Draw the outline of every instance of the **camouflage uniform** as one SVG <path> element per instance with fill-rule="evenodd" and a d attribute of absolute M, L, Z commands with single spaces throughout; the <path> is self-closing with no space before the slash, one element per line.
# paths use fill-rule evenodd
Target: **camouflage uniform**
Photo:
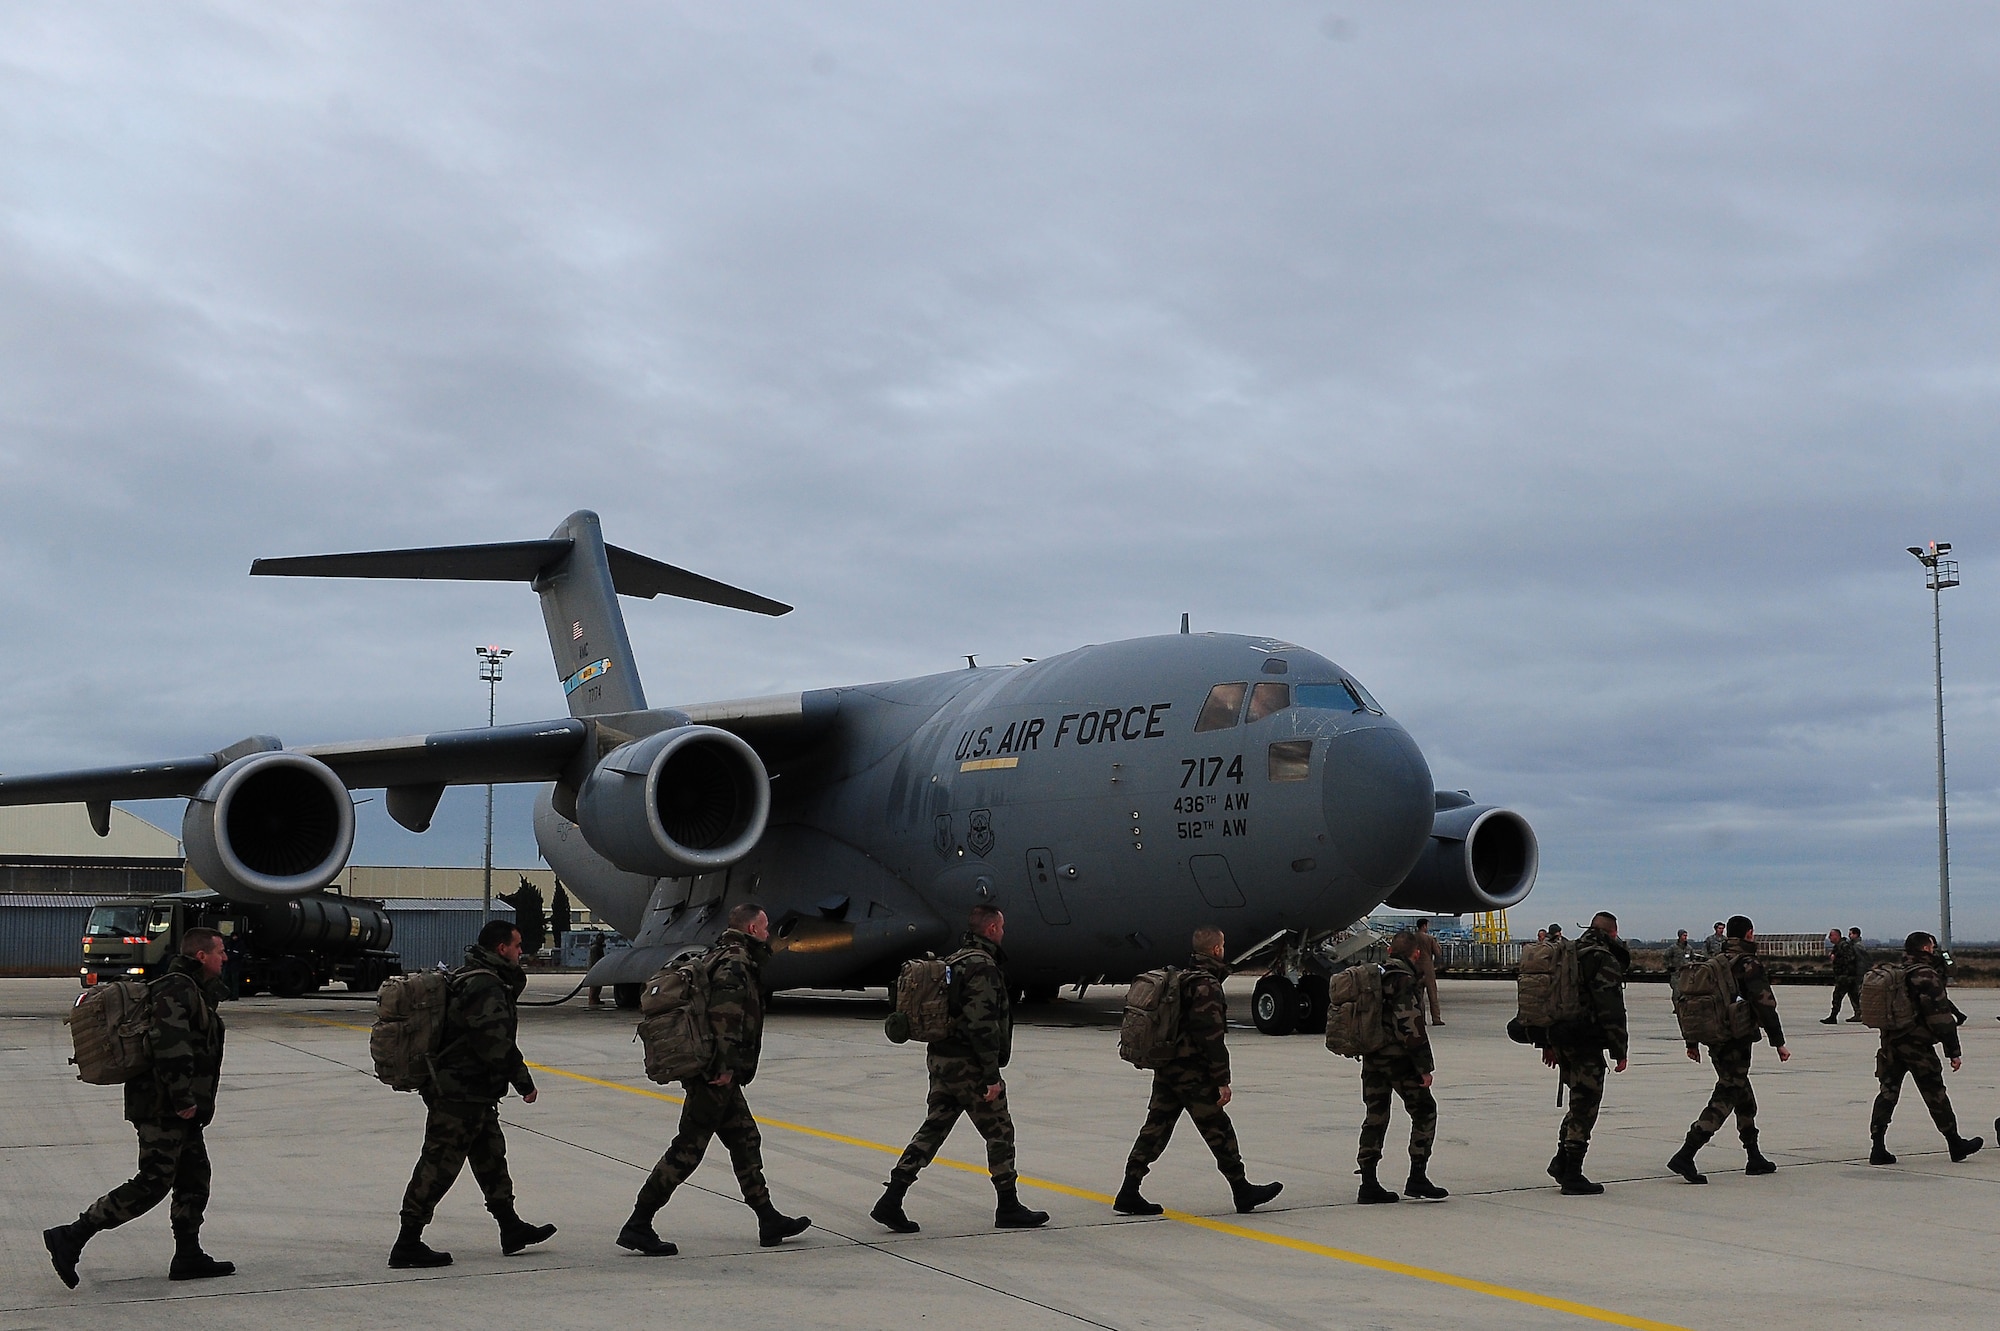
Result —
<path fill-rule="evenodd" d="M 1696 945 L 1691 942 L 1683 943 L 1677 939 L 1668 944 L 1662 956 L 1671 998 L 1678 998 L 1681 972 L 1686 965 L 1696 960 Z"/>
<path fill-rule="evenodd" d="M 1750 1078 L 1751 1057 L 1760 1032 L 1754 1030 L 1747 1038 L 1708 1045 L 1709 1056 L 1717 1076 L 1710 1102 L 1689 1129 L 1690 1141 L 1705 1142 L 1715 1134 L 1734 1113 L 1741 1142 L 1755 1156 L 1758 1133 L 1756 1122 L 1757 1106 Z M 1775 1049 L 1785 1045 L 1774 994 L 1762 966 L 1755 956 L 1755 942 L 1732 937 L 1725 948 L 1740 1000 L 1748 1006 L 1762 1035 Z"/>
<path fill-rule="evenodd" d="M 1865 971 L 1856 970 L 1861 950 L 1858 945 L 1843 936 L 1834 946 L 1832 957 L 1834 981 L 1832 1000 L 1829 1018 L 1838 1018 L 1843 996 L 1849 1000 L 1854 1012 L 1858 1017 L 1860 980 Z"/>
<path fill-rule="evenodd" d="M 986 1141 L 990 1175 L 996 1188 L 1011 1192 L 1016 1183 L 1014 1130 L 1004 1088 L 990 1103 L 983 1098 L 987 1088 L 999 1082 L 1010 1057 L 1012 1026 L 1008 988 L 1003 969 L 1005 956 L 999 945 L 976 933 L 968 933 L 952 960 L 951 1007 L 956 1019 L 950 1036 L 929 1044 L 926 1058 L 929 1081 L 927 1117 L 890 1173 L 890 1185 L 907 1188 L 933 1159 L 961 1114 L 967 1116 Z"/>
<path fill-rule="evenodd" d="M 86 1233 L 117 1227 L 144 1214 L 171 1194 L 170 1221 L 176 1236 L 191 1236 L 200 1228 L 210 1193 L 211 1169 L 203 1131 L 212 1120 L 224 1042 L 224 1024 L 216 1008 L 224 993 L 220 983 L 210 980 L 198 959 L 176 955 L 164 974 L 149 986 L 151 1070 L 128 1081 L 124 1086 L 125 1117 L 137 1127 L 139 1171 L 133 1178 L 94 1202 L 79 1219 Z M 190 1107 L 196 1111 L 189 1119 L 178 1116 Z"/>
<path fill-rule="evenodd" d="M 527 982 L 524 971 L 487 948 L 469 946 L 464 964 L 456 972 L 446 1009 L 442 1047 L 435 1060 L 433 1083 L 421 1093 L 427 1108 L 425 1140 L 400 1209 L 404 1225 L 428 1226 L 436 1207 L 469 1161 L 488 1210 L 504 1224 L 514 1213 L 514 1194 L 506 1162 L 506 1147 L 498 1116 L 498 1103 L 510 1086 L 525 1097 L 536 1089 L 516 1042 L 518 1016 L 516 1002 Z"/>
<path fill-rule="evenodd" d="M 771 1203 L 761 1161 L 761 1135 L 741 1089 L 754 1079 L 760 1054 L 764 1012 L 760 977 L 762 964 L 771 956 L 771 947 L 738 930 L 726 930 L 703 962 L 709 972 L 708 1013 L 715 1038 L 714 1058 L 702 1077 L 682 1082 L 685 1097 L 677 1134 L 640 1191 L 639 1204 L 657 1209 L 698 1166 L 711 1140 L 719 1136 L 728 1150 L 745 1203 L 760 1210 Z M 730 1084 L 716 1087 L 709 1080 L 729 1072 Z"/>
<path fill-rule="evenodd" d="M 1935 1124 L 1947 1140 L 1957 1141 L 1957 1123 L 1945 1085 L 1937 1046 L 1942 1044 L 1946 1058 L 1962 1057 L 1957 1026 L 1942 975 L 1929 957 L 1909 958 L 1913 968 L 1904 977 L 1916 1006 L 1917 1021 L 1911 1028 L 1898 1032 L 1882 1032 L 1876 1067 L 1879 1089 L 1871 1114 L 1871 1133 L 1879 1142 L 1885 1135 L 1898 1101 L 1905 1074 L 1912 1075 Z"/>
<path fill-rule="evenodd" d="M 1561 1146 L 1587 1148 L 1602 1100 L 1607 1050 L 1614 1062 L 1628 1057 L 1627 1021 L 1623 993 L 1624 976 L 1630 964 L 1630 952 L 1622 940 L 1587 927 L 1577 940 L 1580 995 L 1586 1014 L 1575 1027 L 1551 1032 L 1551 1044 L 1557 1056 L 1562 1084 L 1568 1095 L 1568 1108 L 1558 1136 Z"/>
<path fill-rule="evenodd" d="M 1393 956 L 1383 967 L 1383 1015 L 1390 1041 L 1382 1050 L 1362 1057 L 1362 1093 L 1365 1110 L 1357 1160 L 1364 1168 L 1380 1161 L 1390 1117 L 1392 1093 L 1400 1097 L 1411 1120 L 1409 1153 L 1414 1165 L 1427 1161 L 1434 1141 L 1437 1112 L 1434 1096 L 1423 1080 L 1435 1068 L 1424 1020 L 1425 989 L 1420 976 L 1409 960 Z"/>
<path fill-rule="evenodd" d="M 1234 1184 L 1245 1179 L 1245 1170 L 1233 1125 L 1219 1101 L 1220 1088 L 1230 1085 L 1230 1065 L 1226 1047 L 1227 1003 L 1222 984 L 1229 974 L 1227 964 L 1214 957 L 1197 953 L 1181 977 L 1182 1054 L 1165 1067 L 1156 1069 L 1147 1115 L 1126 1164 L 1126 1180 L 1136 1185 L 1165 1150 L 1183 1111 L 1190 1117 L 1214 1155 L 1220 1172 Z"/>

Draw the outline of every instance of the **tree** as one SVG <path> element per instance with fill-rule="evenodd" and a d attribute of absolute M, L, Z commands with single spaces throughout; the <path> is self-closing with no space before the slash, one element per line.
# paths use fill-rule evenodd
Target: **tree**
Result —
<path fill-rule="evenodd" d="M 551 906 L 551 931 L 555 937 L 556 945 L 560 947 L 563 937 L 572 931 L 572 911 L 570 899 L 559 879 L 555 886 Z"/>
<path fill-rule="evenodd" d="M 524 953 L 531 955 L 538 953 L 544 944 L 547 934 L 547 925 L 540 890 L 523 875 L 516 892 L 510 895 L 501 893 L 498 899 L 513 906 L 515 913 L 515 924 L 521 935 Z"/>

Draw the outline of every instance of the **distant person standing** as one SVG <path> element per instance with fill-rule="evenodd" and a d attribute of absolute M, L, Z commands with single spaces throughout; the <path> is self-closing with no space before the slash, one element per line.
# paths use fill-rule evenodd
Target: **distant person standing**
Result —
<path fill-rule="evenodd" d="M 1853 942 L 1836 927 L 1830 931 L 1828 943 L 1833 979 L 1832 1005 L 1828 1017 L 1821 1019 L 1820 1024 L 1837 1024 L 1843 995 L 1851 1002 L 1853 1013 L 1851 1020 L 1860 1020 L 1859 996 L 1860 980 L 1855 968 L 1858 945 Z"/>
<path fill-rule="evenodd" d="M 1725 922 L 1719 920 L 1713 924 L 1713 933 L 1705 939 L 1703 944 L 1705 955 L 1711 957 L 1718 955 L 1725 951 L 1728 941 Z"/>
<path fill-rule="evenodd" d="M 1782 1062 L 1791 1058 L 1777 1013 L 1776 1000 L 1761 962 L 1757 960 L 1754 927 L 1749 917 L 1737 915 L 1727 923 L 1727 958 L 1739 1001 L 1748 1008 L 1757 1025 L 1745 1036 L 1709 1045 L 1709 1056 L 1717 1076 L 1710 1102 L 1689 1129 L 1681 1150 L 1668 1160 L 1668 1167 L 1691 1184 L 1703 1184 L 1708 1180 L 1696 1169 L 1695 1156 L 1733 1113 L 1747 1158 L 1747 1175 L 1772 1174 L 1777 1166 L 1761 1154 L 1756 1120 L 1757 1106 L 1750 1078 L 1751 1054 L 1760 1034 L 1770 1042 Z M 1700 1061 L 1700 1046 L 1689 1042 L 1685 1048 L 1689 1060 Z"/>
<path fill-rule="evenodd" d="M 1664 966 L 1668 980 L 1671 998 L 1678 999 L 1681 970 L 1696 958 L 1695 946 L 1691 943 L 1687 929 L 1678 930 L 1676 939 L 1664 950 Z"/>
<path fill-rule="evenodd" d="M 1865 978 L 1872 965 L 1872 960 L 1868 951 L 1863 944 L 1862 931 L 1858 926 L 1849 929 L 1848 939 L 1851 947 L 1851 972 L 1857 996 L 1861 981 Z M 1861 1021 L 1857 998 L 1856 1012 L 1847 1019 L 1851 1023 Z"/>
<path fill-rule="evenodd" d="M 1441 945 L 1430 929 L 1430 919 L 1425 918 L 1418 920 L 1414 936 L 1415 950 L 1411 960 L 1428 1002 L 1432 1025 L 1444 1025 L 1440 1010 L 1437 977 L 1438 965 L 1441 959 Z"/>
<path fill-rule="evenodd" d="M 602 930 L 595 930 L 589 945 L 587 957 L 587 970 L 593 970 L 603 960 L 605 953 L 605 936 Z M 601 985 L 591 985 L 588 990 L 587 1007 L 593 1009 L 601 1008 Z"/>
<path fill-rule="evenodd" d="M 1872 1147 L 1869 1164 L 1896 1164 L 1896 1157 L 1886 1148 L 1886 1135 L 1906 1074 L 1914 1078 L 1935 1125 L 1946 1140 L 1952 1162 L 1960 1162 L 1983 1147 L 1982 1138 L 1961 1138 L 1944 1081 L 1936 1046 L 1942 1045 L 1954 1073 L 1963 1067 L 1957 1021 L 1938 962 L 1936 937 L 1927 933 L 1914 932 L 1906 938 L 1899 978 L 1912 1005 L 1910 1025 L 1898 1030 L 1882 1029 L 1877 1062 L 1878 1093 L 1871 1112 Z"/>

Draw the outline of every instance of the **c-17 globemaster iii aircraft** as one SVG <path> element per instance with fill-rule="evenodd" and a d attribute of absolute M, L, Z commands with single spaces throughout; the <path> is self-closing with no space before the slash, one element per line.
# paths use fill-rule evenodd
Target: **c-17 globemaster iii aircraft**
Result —
<path fill-rule="evenodd" d="M 1183 633 L 1090 646 L 1029 663 L 767 697 L 660 708 L 647 706 L 617 597 L 665 594 L 778 616 L 791 607 L 604 543 L 596 514 L 581 511 L 546 540 L 257 560 L 253 575 L 527 581 L 539 593 L 568 718 L 375 741 L 291 747 L 257 736 L 197 758 L 0 779 L 0 805 L 84 802 L 101 834 L 113 800 L 188 796 L 182 836 L 191 866 L 210 887 L 250 904 L 317 894 L 344 869 L 355 837 L 351 789 L 385 788 L 388 813 L 412 832 L 426 830 L 446 785 L 541 782 L 534 827 L 544 858 L 577 897 L 632 941 L 590 974 L 629 1000 L 657 966 L 714 940 L 730 903 L 754 897 L 770 911 L 775 954 L 765 974 L 775 989 L 884 984 L 904 959 L 950 945 L 974 903 L 1006 909 L 1011 983 L 1046 996 L 1063 983 L 1119 979 L 1183 958 L 1193 928 L 1216 922 L 1232 937 L 1300 950 L 1381 904 L 1447 914 L 1507 907 L 1530 892 L 1539 852 L 1521 816 L 1436 790 L 1421 750 L 1353 676 L 1318 653 L 1272 638 Z M 1276 976 L 1257 996 L 1258 1019 L 1310 1014 L 1310 999 Z"/>

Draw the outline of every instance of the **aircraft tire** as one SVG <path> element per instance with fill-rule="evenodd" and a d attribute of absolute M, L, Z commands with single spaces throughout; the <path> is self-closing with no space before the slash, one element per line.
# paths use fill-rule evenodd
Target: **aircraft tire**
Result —
<path fill-rule="evenodd" d="M 1313 1034 L 1323 1032 L 1326 1026 L 1328 1006 L 1328 982 L 1326 977 L 1318 975 L 1305 975 L 1296 986 L 1294 1032 L 1302 1034 Z"/>
<path fill-rule="evenodd" d="M 1253 993 L 1252 1006 L 1253 1022 L 1260 1033 L 1277 1036 L 1291 1034 L 1297 1021 L 1297 996 L 1293 984 L 1283 976 L 1267 975 L 1258 981 Z"/>
<path fill-rule="evenodd" d="M 621 983 L 613 986 L 614 1004 L 620 1010 L 636 1010 L 640 1005 L 641 995 L 644 987 L 642 983 Z"/>

